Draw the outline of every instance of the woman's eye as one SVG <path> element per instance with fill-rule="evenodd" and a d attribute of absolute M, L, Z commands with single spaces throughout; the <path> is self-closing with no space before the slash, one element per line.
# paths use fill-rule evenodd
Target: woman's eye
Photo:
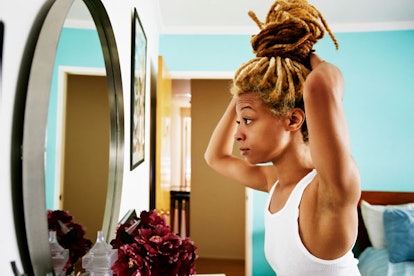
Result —
<path fill-rule="evenodd" d="M 253 121 L 251 119 L 245 118 L 243 119 L 246 125 L 248 125 Z"/>

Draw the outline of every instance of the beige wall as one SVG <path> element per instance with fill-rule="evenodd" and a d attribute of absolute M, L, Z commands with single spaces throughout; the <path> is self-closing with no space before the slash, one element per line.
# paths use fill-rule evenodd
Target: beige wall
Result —
<path fill-rule="evenodd" d="M 191 238 L 198 247 L 198 253 L 200 257 L 207 257 L 237 259 L 245 259 L 245 189 L 221 176 L 211 169 L 205 162 L 203 156 L 211 134 L 215 126 L 225 109 L 231 97 L 229 90 L 229 80 L 191 80 L 191 87 L 192 98 L 191 103 L 192 129 L 192 169 L 191 192 L 191 205 L 190 224 Z"/>
<path fill-rule="evenodd" d="M 63 210 L 69 210 L 76 222 L 86 226 L 86 237 L 95 243 L 97 231 L 102 229 L 103 216 L 105 208 L 108 178 L 109 136 L 110 132 L 109 125 L 109 102 L 106 77 L 99 76 L 69 75 L 67 87 L 65 155 L 64 168 L 64 186 L 62 198 Z"/>

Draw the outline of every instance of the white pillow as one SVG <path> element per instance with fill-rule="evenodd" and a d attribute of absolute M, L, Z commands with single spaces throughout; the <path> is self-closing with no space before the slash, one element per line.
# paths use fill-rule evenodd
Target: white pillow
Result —
<path fill-rule="evenodd" d="M 395 208 L 410 209 L 414 209 L 414 203 L 403 204 L 401 205 L 372 205 L 362 199 L 361 204 L 361 212 L 364 223 L 367 230 L 368 236 L 373 248 L 378 249 L 386 248 L 387 247 L 385 239 L 385 233 L 383 219 L 383 214 L 386 208 Z"/>

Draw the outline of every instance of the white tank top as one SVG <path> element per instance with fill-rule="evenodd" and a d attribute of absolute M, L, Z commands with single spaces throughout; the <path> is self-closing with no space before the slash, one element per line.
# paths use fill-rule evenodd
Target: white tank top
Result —
<path fill-rule="evenodd" d="M 279 211 L 273 214 L 269 210 L 271 198 L 277 184 L 277 181 L 270 190 L 265 212 L 265 255 L 268 262 L 278 276 L 313 276 L 355 276 L 360 275 L 357 265 L 359 261 L 353 257 L 352 249 L 343 256 L 333 260 L 324 260 L 316 257 L 309 252 L 303 244 L 300 237 L 298 223 L 300 202 L 305 189 L 312 180 L 316 174 L 316 170 L 313 170 L 307 175 L 295 186 L 283 208 Z"/>

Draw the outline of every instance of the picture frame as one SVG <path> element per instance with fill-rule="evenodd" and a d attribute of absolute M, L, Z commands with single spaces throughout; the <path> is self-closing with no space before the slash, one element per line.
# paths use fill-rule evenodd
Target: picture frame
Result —
<path fill-rule="evenodd" d="M 118 222 L 118 226 L 126 223 L 130 223 L 132 221 L 137 219 L 138 217 L 135 209 L 129 209 Z"/>
<path fill-rule="evenodd" d="M 132 23 L 131 68 L 131 120 L 130 155 L 130 170 L 132 170 L 144 161 L 145 157 L 145 109 L 146 79 L 147 71 L 146 73 L 147 53 L 147 39 L 138 15 L 137 9 L 134 7 Z"/>

